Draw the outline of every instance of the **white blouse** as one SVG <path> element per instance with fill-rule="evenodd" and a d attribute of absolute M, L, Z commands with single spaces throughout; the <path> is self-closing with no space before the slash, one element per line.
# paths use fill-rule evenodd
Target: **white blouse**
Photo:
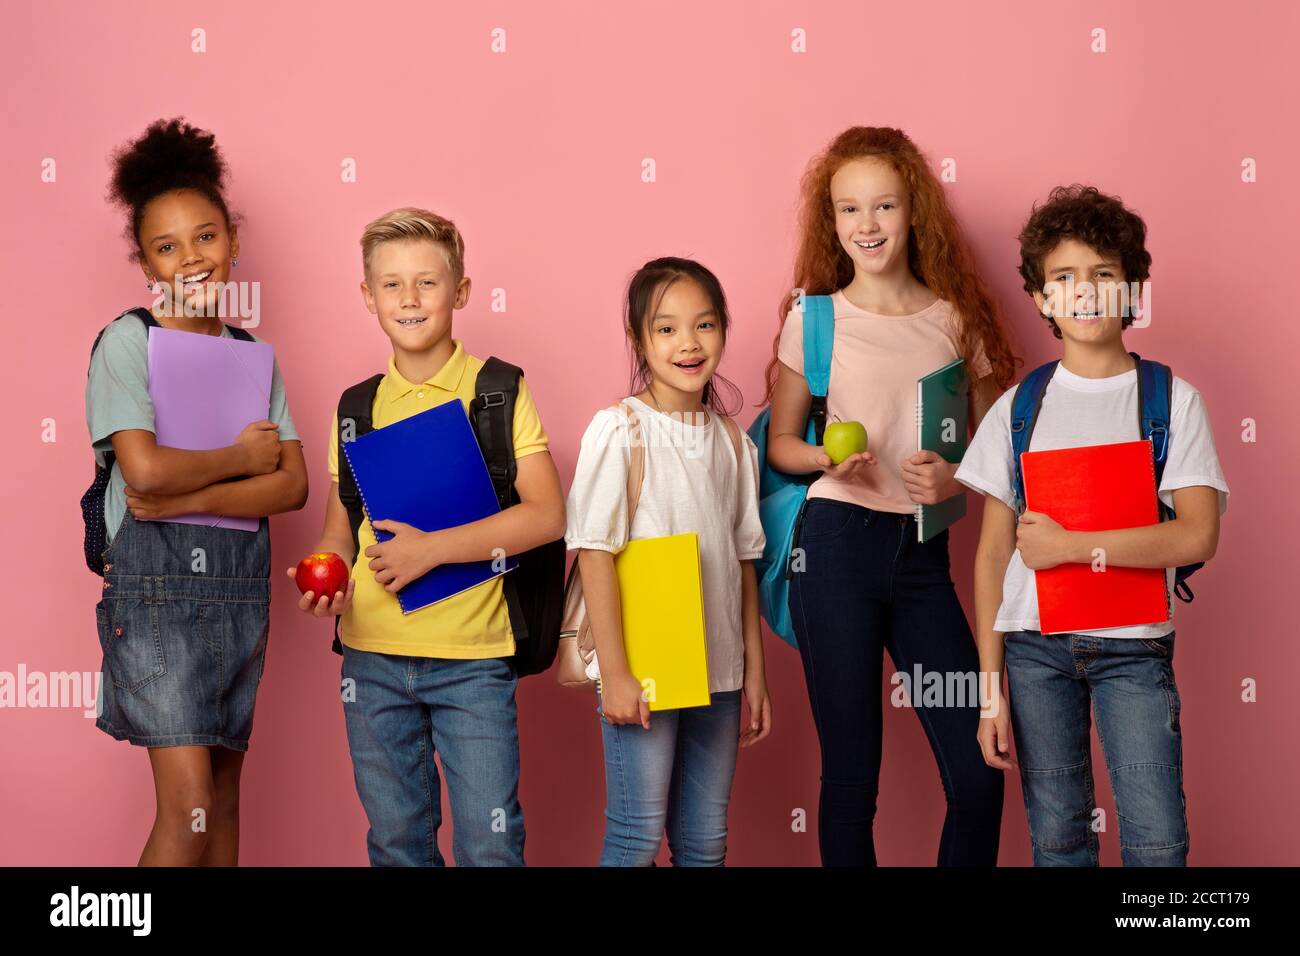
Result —
<path fill-rule="evenodd" d="M 738 461 L 731 438 L 720 417 L 710 411 L 708 423 L 694 426 L 631 397 L 624 400 L 636 414 L 645 447 L 643 484 L 633 526 L 627 528 L 627 479 L 631 461 L 630 428 L 625 412 L 613 407 L 598 411 L 583 435 L 574 477 L 567 500 L 566 547 L 619 553 L 630 540 L 695 532 L 699 540 L 710 693 L 729 692 L 743 687 L 744 666 L 741 561 L 760 558 L 766 543 L 758 512 L 758 451 L 752 440 L 741 431 L 744 453 Z"/>

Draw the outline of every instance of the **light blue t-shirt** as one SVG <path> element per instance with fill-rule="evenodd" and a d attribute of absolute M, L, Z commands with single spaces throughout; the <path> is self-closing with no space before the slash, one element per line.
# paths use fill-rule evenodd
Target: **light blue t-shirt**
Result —
<path fill-rule="evenodd" d="M 86 417 L 97 464 L 102 466 L 112 446 L 111 437 L 114 432 L 130 429 L 154 430 L 154 409 L 148 393 L 148 329 L 137 316 L 127 316 L 110 323 L 92 357 L 86 391 Z M 273 366 L 268 419 L 278 424 L 280 441 L 300 440 L 292 420 L 277 360 Z M 126 507 L 125 484 L 119 464 L 115 461 L 105 495 L 105 517 L 108 542 L 112 540 L 125 515 Z M 229 327 L 223 323 L 221 336 L 233 339 Z"/>

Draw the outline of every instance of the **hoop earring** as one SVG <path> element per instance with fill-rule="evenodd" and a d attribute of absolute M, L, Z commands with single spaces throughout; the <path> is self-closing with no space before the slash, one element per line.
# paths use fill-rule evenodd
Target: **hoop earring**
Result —
<path fill-rule="evenodd" d="M 232 268 L 236 266 L 237 266 L 238 261 L 237 257 L 233 257 L 231 261 L 231 264 Z"/>
<path fill-rule="evenodd" d="M 146 289 L 152 294 L 156 295 L 161 291 L 156 279 L 150 279 L 146 281 Z"/>

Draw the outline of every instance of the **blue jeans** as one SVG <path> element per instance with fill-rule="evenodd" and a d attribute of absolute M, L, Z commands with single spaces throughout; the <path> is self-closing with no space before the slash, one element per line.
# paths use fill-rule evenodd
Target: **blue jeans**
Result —
<path fill-rule="evenodd" d="M 979 660 L 973 637 L 951 581 L 947 530 L 921 545 L 913 515 L 883 512 L 829 499 L 809 499 L 796 547 L 803 548 L 806 566 L 793 575 L 789 602 L 823 760 L 818 823 L 820 855 L 824 866 L 876 866 L 873 831 L 882 753 L 882 654 L 887 649 L 896 671 L 909 675 L 919 669 L 949 677 L 963 674 L 978 684 Z M 1003 774 L 984 763 L 977 739 L 980 710 L 977 693 L 937 706 L 914 706 L 935 757 L 948 806 L 936 861 L 943 866 L 994 866 L 997 861 L 1004 785 Z"/>
<path fill-rule="evenodd" d="M 357 790 L 369 821 L 368 852 L 372 866 L 444 866 L 436 839 L 441 820 L 440 776 L 433 756 L 438 752 L 446 776 L 453 821 L 453 853 L 457 866 L 523 865 L 524 821 L 518 798 L 519 757 L 515 699 L 516 675 L 507 659 L 457 660 L 389 655 L 355 650 L 344 645 L 342 669 L 345 720 Z"/>
<path fill-rule="evenodd" d="M 1116 804 L 1122 861 L 1125 866 L 1185 866 L 1189 843 L 1182 778 L 1180 702 L 1172 668 L 1174 634 L 1155 640 L 1103 638 L 1077 634 L 1044 635 L 1034 630 L 1005 634 L 1006 661 L 1013 730 L 1036 866 L 1097 866 L 1099 840 L 1092 825 L 1095 800 L 1090 741 L 1091 714 L 1095 715 Z"/>
<path fill-rule="evenodd" d="M 673 866 L 724 866 L 726 848 L 727 812 L 738 749 L 741 690 L 712 694 L 709 706 L 652 712 L 648 732 L 640 724 L 616 725 L 601 720 L 607 789 L 606 828 L 600 866 L 653 866 L 666 827 Z"/>

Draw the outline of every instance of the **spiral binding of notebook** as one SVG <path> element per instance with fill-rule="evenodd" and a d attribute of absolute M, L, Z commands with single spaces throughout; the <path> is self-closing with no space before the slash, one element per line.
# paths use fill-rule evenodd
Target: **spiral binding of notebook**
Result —
<path fill-rule="evenodd" d="M 391 517 L 428 533 L 462 525 L 499 513 L 500 508 L 485 461 L 461 402 L 454 400 L 373 431 L 344 444 L 344 452 L 351 466 L 367 519 Z M 506 556 L 503 561 L 487 560 L 441 564 L 400 588 L 397 597 L 403 613 L 410 613 L 498 577 L 518 566 L 516 556 Z M 394 536 L 391 532 L 373 529 L 376 541 L 383 544 Z"/>

